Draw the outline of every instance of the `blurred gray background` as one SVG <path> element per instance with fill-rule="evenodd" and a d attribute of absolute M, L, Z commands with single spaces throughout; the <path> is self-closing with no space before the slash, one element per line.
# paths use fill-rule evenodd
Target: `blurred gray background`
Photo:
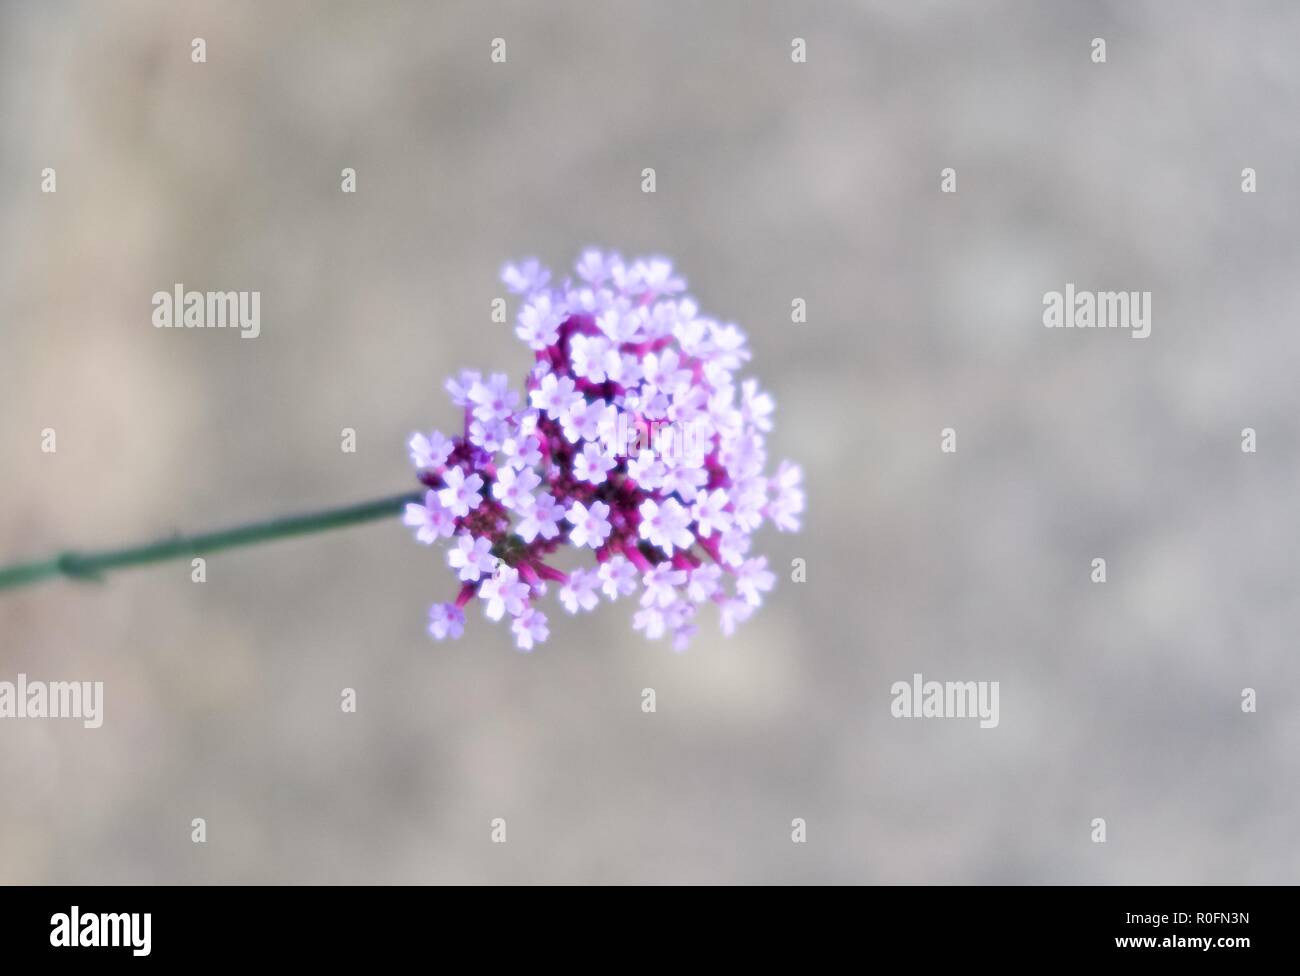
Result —
<path fill-rule="evenodd" d="M 751 332 L 753 369 L 779 402 L 771 452 L 804 464 L 810 503 L 803 533 L 759 537 L 782 577 L 766 607 L 730 641 L 710 618 L 686 655 L 633 633 L 626 602 L 576 621 L 551 606 L 552 640 L 530 656 L 475 611 L 461 642 L 435 645 L 424 633 L 426 605 L 455 591 L 443 559 L 393 521 L 216 556 L 197 586 L 185 561 L 0 595 L 0 679 L 104 680 L 104 728 L 54 721 L 0 721 L 0 882 L 921 882 L 1172 883 L 1293 882 L 1300 876 L 1297 487 L 1300 480 L 1297 195 L 1300 7 L 1290 3 L 332 3 L 4 3 L 0 25 L 0 561 L 134 541 L 406 490 L 408 432 L 459 424 L 441 382 L 460 366 L 523 372 L 529 354 L 488 312 L 503 260 L 536 255 L 562 272 L 587 244 L 674 257 L 706 311 Z M 1041 296 L 1065 285 L 1153 292 L 1152 337 L 1043 329 Z M 262 291 L 262 336 L 152 328 L 150 297 L 174 285 Z M 916 671 L 932 680 L 999 680 L 1002 725 L 891 719 L 889 686 Z M 958 430 L 957 454 L 939 453 L 940 428 Z M 507 818 L 509 843 L 489 843 L 492 818 Z M 958 193 L 938 192 L 942 167 L 958 170 Z M 808 583 L 789 582 L 791 558 L 808 559 Z M 1108 559 L 1109 583 L 1089 582 L 1093 557 Z M 358 430 L 358 453 L 340 453 L 341 427 Z M 341 168 L 357 169 L 358 193 L 339 192 Z M 790 323 L 791 298 L 807 299 L 808 323 Z M 358 713 L 340 713 L 341 688 L 357 689 Z M 1259 713 L 1241 713 L 1242 688 L 1258 689 Z M 190 843 L 193 817 L 207 819 L 208 844 Z M 1259 193 L 1241 193 L 1242 168 L 1258 170 Z M 1244 426 L 1258 430 L 1258 454 L 1240 452 Z M 791 38 L 807 39 L 808 63 L 791 63 Z M 1106 38 L 1108 63 L 1091 63 L 1091 38 Z M 644 166 L 657 168 L 658 193 L 640 192 Z M 58 454 L 40 453 L 44 427 L 57 429 Z M 191 38 L 207 40 L 207 64 L 190 62 Z M 794 817 L 808 821 L 808 844 L 790 843 Z M 1092 818 L 1107 819 L 1108 843 L 1090 842 Z M 39 192 L 45 166 L 57 169 L 57 194 Z M 507 40 L 508 62 L 490 63 L 492 38 Z M 644 687 L 657 689 L 658 713 L 640 711 Z"/>

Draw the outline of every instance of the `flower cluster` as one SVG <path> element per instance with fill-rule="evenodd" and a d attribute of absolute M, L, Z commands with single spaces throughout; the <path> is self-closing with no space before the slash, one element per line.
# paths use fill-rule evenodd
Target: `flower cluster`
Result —
<path fill-rule="evenodd" d="M 548 637 L 547 617 L 536 604 L 551 582 L 568 613 L 591 611 L 603 597 L 613 601 L 639 593 L 633 625 L 651 639 L 671 635 L 676 650 L 684 649 L 694 632 L 698 608 L 717 603 L 726 635 L 752 614 L 776 580 L 764 557 L 750 555 L 751 534 L 766 520 L 782 531 L 797 530 L 804 504 L 800 469 L 787 461 L 766 475 L 765 434 L 772 429 L 773 400 L 751 379 L 736 381 L 734 374 L 750 356 L 742 330 L 703 316 L 666 259 L 625 261 L 591 249 L 578 260 L 575 277 L 552 287 L 550 273 L 535 261 L 505 267 L 501 280 L 521 300 L 515 332 L 536 354 L 520 395 L 503 375 L 465 371 L 446 384 L 453 401 L 465 411 L 461 435 L 414 434 L 408 447 L 426 492 L 422 504 L 408 504 L 404 519 L 424 544 L 451 538 L 446 559 L 462 585 L 455 601 L 432 606 L 428 630 L 437 639 L 461 636 L 465 607 L 476 595 L 492 621 L 509 615 L 518 648 L 527 652 Z M 546 559 L 565 545 L 594 552 L 595 566 L 562 572 Z"/>

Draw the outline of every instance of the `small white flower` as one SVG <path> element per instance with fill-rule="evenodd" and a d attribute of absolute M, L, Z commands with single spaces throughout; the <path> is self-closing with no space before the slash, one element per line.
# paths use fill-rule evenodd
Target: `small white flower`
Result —
<path fill-rule="evenodd" d="M 607 358 L 605 366 L 607 377 L 614 382 L 626 387 L 631 387 L 640 383 L 643 377 L 643 373 L 638 359 L 633 354 L 612 352 Z M 617 354 L 617 361 L 609 358 Z"/>
<path fill-rule="evenodd" d="M 800 483 L 802 479 L 802 472 L 798 465 L 783 460 L 776 475 L 770 479 L 768 485 L 773 494 L 766 508 L 765 512 L 779 531 L 797 531 L 801 525 L 798 516 L 804 511 L 805 499 Z"/>
<path fill-rule="evenodd" d="M 525 512 L 532 508 L 535 502 L 532 492 L 540 483 L 540 477 L 533 469 L 527 468 L 517 471 L 509 466 L 498 469 L 496 480 L 492 488 L 493 495 L 506 507 L 519 512 Z"/>
<path fill-rule="evenodd" d="M 680 367 L 680 357 L 674 349 L 668 348 L 659 353 L 648 353 L 643 360 L 643 368 L 646 384 L 670 397 L 691 382 L 691 372 Z"/>
<path fill-rule="evenodd" d="M 594 383 L 602 383 L 606 380 L 605 365 L 605 355 L 612 349 L 609 341 L 602 337 L 577 335 L 572 338 L 570 345 L 571 364 L 575 375 L 583 377 Z"/>
<path fill-rule="evenodd" d="M 438 603 L 430 606 L 428 629 L 429 634 L 437 640 L 452 639 L 458 638 L 463 634 L 464 620 L 463 610 L 451 603 Z"/>
<path fill-rule="evenodd" d="M 570 540 L 577 546 L 588 546 L 593 549 L 599 548 L 610 534 L 611 526 L 608 520 L 609 506 L 601 501 L 594 501 L 589 509 L 583 503 L 575 501 L 568 510 L 565 517 L 573 526 L 570 532 Z"/>
<path fill-rule="evenodd" d="M 698 489 L 708 482 L 708 471 L 702 467 L 692 464 L 686 459 L 676 458 L 669 464 L 661 483 L 660 490 L 666 494 L 675 493 L 688 503 L 697 498 Z"/>
<path fill-rule="evenodd" d="M 637 611 L 633 619 L 633 626 L 635 630 L 643 630 L 647 639 L 658 639 L 665 633 L 666 623 L 663 612 L 655 607 L 646 607 Z"/>
<path fill-rule="evenodd" d="M 559 596 L 567 611 L 572 614 L 580 610 L 591 611 L 600 600 L 596 590 L 599 580 L 597 570 L 585 570 L 580 568 L 572 571 L 569 575 L 567 581 L 560 591 Z"/>
<path fill-rule="evenodd" d="M 710 599 L 719 591 L 722 572 L 721 567 L 714 564 L 706 564 L 697 567 L 690 571 L 687 589 L 687 595 L 690 600 L 696 603 L 702 603 Z"/>
<path fill-rule="evenodd" d="M 576 384 L 570 376 L 557 377 L 552 373 L 544 377 L 540 387 L 531 392 L 530 399 L 532 405 L 542 410 L 553 420 L 560 420 L 569 410 L 573 404 L 583 399 L 582 395 L 576 392 Z"/>
<path fill-rule="evenodd" d="M 642 449 L 637 456 L 628 462 L 628 476 L 634 480 L 639 486 L 651 491 L 657 490 L 661 486 L 667 471 L 665 466 L 654 451 L 649 449 Z"/>
<path fill-rule="evenodd" d="M 481 375 L 479 371 L 467 370 L 462 370 L 457 377 L 449 378 L 445 383 L 445 388 L 451 396 L 453 403 L 460 408 L 468 404 L 468 391 L 473 385 L 481 380 Z"/>
<path fill-rule="evenodd" d="M 775 575 L 767 569 L 767 558 L 762 556 L 745 560 L 738 569 L 736 575 L 736 591 L 749 605 L 757 607 L 762 603 L 761 593 L 772 590 L 775 580 Z"/>
<path fill-rule="evenodd" d="M 721 628 L 725 636 L 732 636 L 738 624 L 747 620 L 754 610 L 753 606 L 743 600 L 734 598 L 726 600 L 719 604 Z"/>
<path fill-rule="evenodd" d="M 467 395 L 469 401 L 473 404 L 473 413 L 476 418 L 486 424 L 508 418 L 519 401 L 518 393 L 510 389 L 508 377 L 504 374 L 497 373 L 492 375 L 487 383 L 480 381 L 472 384 Z"/>
<path fill-rule="evenodd" d="M 534 296 L 532 300 L 520 309 L 517 318 L 516 335 L 534 350 L 542 350 L 558 341 L 558 329 L 568 315 L 563 307 L 555 304 L 549 294 L 543 293 Z"/>
<path fill-rule="evenodd" d="M 640 602 L 642 606 L 655 606 L 666 608 L 678 600 L 678 587 L 686 583 L 687 579 L 686 571 L 674 568 L 669 561 L 655 566 L 645 573 L 643 577 L 644 590 Z"/>
<path fill-rule="evenodd" d="M 541 458 L 540 447 L 540 442 L 536 436 L 520 435 L 514 437 L 510 437 L 503 441 L 500 449 L 505 457 L 505 464 L 514 469 L 530 468 L 540 463 Z"/>
<path fill-rule="evenodd" d="M 743 361 L 750 359 L 749 353 L 745 346 L 747 340 L 743 332 L 733 324 L 720 326 L 713 322 L 711 329 L 711 341 L 714 347 L 717 361 L 728 369 L 737 369 Z"/>
<path fill-rule="evenodd" d="M 694 541 L 694 536 L 689 529 L 690 515 L 675 498 L 669 497 L 660 504 L 650 499 L 643 502 L 639 509 L 642 519 L 639 529 L 640 536 L 663 550 L 667 555 L 672 556 L 676 549 L 688 549 Z"/>
<path fill-rule="evenodd" d="M 685 288 L 685 281 L 674 275 L 671 262 L 664 258 L 657 257 L 646 260 L 638 260 L 634 265 L 632 271 L 645 290 L 657 295 L 667 295 L 674 294 Z"/>
<path fill-rule="evenodd" d="M 548 493 L 542 493 L 536 497 L 533 507 L 523 513 L 523 517 L 516 527 L 516 531 L 526 543 L 532 543 L 539 534 L 544 539 L 554 539 L 559 533 L 559 522 L 565 518 L 565 509 Z"/>
<path fill-rule="evenodd" d="M 501 273 L 501 280 L 513 294 L 526 294 L 536 291 L 546 286 L 550 279 L 550 272 L 536 259 L 528 259 L 519 265 L 506 264 Z"/>
<path fill-rule="evenodd" d="M 479 597 L 486 601 L 485 613 L 491 620 L 500 620 L 503 614 L 507 612 L 514 616 L 523 613 L 530 593 L 530 587 L 519 579 L 518 571 L 512 567 L 501 564 L 495 574 L 484 579 L 480 584 L 478 592 Z"/>
<path fill-rule="evenodd" d="M 593 443 L 584 444 L 583 452 L 574 459 L 574 476 L 580 480 L 588 482 L 594 485 L 598 485 L 606 481 L 608 472 L 617 465 L 612 458 L 608 457 L 600 445 Z"/>
<path fill-rule="evenodd" d="M 409 442 L 410 458 L 417 469 L 436 469 L 445 464 L 454 447 L 452 441 L 436 431 L 427 437 L 420 433 L 413 434 Z"/>
<path fill-rule="evenodd" d="M 516 617 L 512 625 L 516 638 L 517 647 L 522 651 L 531 651 L 536 643 L 544 642 L 549 635 L 546 618 L 542 611 L 531 607 L 526 609 Z"/>
<path fill-rule="evenodd" d="M 478 581 L 481 576 L 491 576 L 498 560 L 491 553 L 491 540 L 485 537 L 475 538 L 467 532 L 459 535 L 457 539 L 457 546 L 449 550 L 447 555 L 449 566 L 459 571 L 459 580 L 469 582 Z"/>
<path fill-rule="evenodd" d="M 753 425 L 756 429 L 766 432 L 771 431 L 772 427 L 771 415 L 774 411 L 775 405 L 771 396 L 758 390 L 757 380 L 748 379 L 742 382 L 742 400 L 741 411 L 744 422 Z"/>
<path fill-rule="evenodd" d="M 437 492 L 430 490 L 425 493 L 424 504 L 410 503 L 406 505 L 403 517 L 404 524 L 417 529 L 416 540 L 429 545 L 441 537 L 451 537 L 455 527 L 454 515 L 442 505 Z"/>
<path fill-rule="evenodd" d="M 573 403 L 561 419 L 562 426 L 566 439 L 573 443 L 583 440 L 598 440 L 602 431 L 607 428 L 611 418 L 617 415 L 616 408 L 601 400 L 586 401 L 581 399 Z"/>
<path fill-rule="evenodd" d="M 592 286 L 597 287 L 604 283 L 610 276 L 610 263 L 619 261 L 618 255 L 612 255 L 607 260 L 598 249 L 587 249 L 582 255 L 575 268 L 577 275 Z"/>
<path fill-rule="evenodd" d="M 611 601 L 623 596 L 629 595 L 636 590 L 638 576 L 636 568 L 623 555 L 616 555 L 600 565 L 597 572 L 601 583 L 601 589 Z"/>
<path fill-rule="evenodd" d="M 729 500 L 725 491 L 719 488 L 711 492 L 698 491 L 691 510 L 692 518 L 697 522 L 697 530 L 701 538 L 705 538 L 717 532 L 726 532 L 731 529 L 732 521 L 730 514 L 724 509 Z"/>
<path fill-rule="evenodd" d="M 723 562 L 731 566 L 739 566 L 743 560 L 750 547 L 750 536 L 743 531 L 733 530 L 721 534 L 718 546 Z"/>
<path fill-rule="evenodd" d="M 508 423 L 504 420 L 496 419 L 486 422 L 480 419 L 474 419 L 470 425 L 469 434 L 469 442 L 489 452 L 495 452 L 501 447 L 510 430 Z"/>
<path fill-rule="evenodd" d="M 596 318 L 596 324 L 606 338 L 615 344 L 630 343 L 638 341 L 644 319 L 641 308 L 630 309 L 622 305 L 615 305 Z"/>
<path fill-rule="evenodd" d="M 483 485 L 483 479 L 477 472 L 467 477 L 461 467 L 454 467 L 447 470 L 443 477 L 446 486 L 438 491 L 438 498 L 442 505 L 458 517 L 465 517 L 470 510 L 477 509 L 482 502 L 482 498 L 479 492 Z"/>

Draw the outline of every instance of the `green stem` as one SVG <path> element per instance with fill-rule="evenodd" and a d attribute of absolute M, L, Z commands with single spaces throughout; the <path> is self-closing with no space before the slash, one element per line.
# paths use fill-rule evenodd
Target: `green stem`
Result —
<path fill-rule="evenodd" d="M 189 536 L 181 535 L 140 546 L 94 552 L 67 551 L 45 560 L 0 568 L 0 589 L 14 588 L 61 576 L 78 580 L 97 579 L 106 571 L 182 557 L 205 556 L 226 549 L 362 523 L 399 514 L 408 503 L 421 501 L 423 493 L 410 493 L 302 515 L 276 518 L 219 531 Z"/>

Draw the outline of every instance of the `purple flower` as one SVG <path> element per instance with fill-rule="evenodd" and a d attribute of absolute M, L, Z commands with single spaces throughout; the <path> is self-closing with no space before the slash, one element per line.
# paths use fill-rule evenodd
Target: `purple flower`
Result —
<path fill-rule="evenodd" d="M 413 434 L 409 442 L 409 448 L 412 462 L 418 469 L 437 469 L 445 464 L 454 447 L 453 442 L 436 431 L 427 437 L 420 433 Z"/>
<path fill-rule="evenodd" d="M 491 620 L 499 620 L 506 611 L 516 617 L 524 611 L 530 590 L 528 585 L 520 581 L 518 572 L 510 566 L 501 566 L 494 575 L 486 578 L 480 583 L 478 595 L 486 601 L 485 612 Z"/>
<path fill-rule="evenodd" d="M 676 549 L 688 549 L 695 540 L 695 536 L 689 531 L 690 514 L 674 497 L 668 497 L 660 503 L 647 499 L 640 507 L 641 521 L 640 536 L 660 548 L 671 557 Z"/>
<path fill-rule="evenodd" d="M 519 395 L 509 388 L 509 382 L 506 374 L 493 374 L 488 383 L 476 382 L 471 385 L 467 395 L 468 400 L 474 404 L 473 411 L 474 417 L 486 425 L 503 420 L 511 415 L 514 407 L 519 402 Z"/>
<path fill-rule="evenodd" d="M 691 374 L 689 370 L 679 368 L 680 359 L 677 353 L 670 348 L 660 354 L 650 353 L 643 359 L 643 368 L 645 385 L 651 393 L 656 391 L 671 395 L 687 386 L 691 380 Z"/>
<path fill-rule="evenodd" d="M 544 411 L 550 419 L 557 420 L 564 416 L 572 405 L 582 400 L 582 396 L 576 392 L 575 380 L 567 376 L 558 378 L 553 374 L 548 374 L 538 389 L 531 392 L 531 402 L 534 407 Z"/>
<path fill-rule="evenodd" d="M 633 623 L 633 629 L 643 631 L 646 637 L 653 640 L 663 636 L 666 629 L 666 619 L 664 613 L 656 607 L 646 607 L 639 610 L 634 614 Z"/>
<path fill-rule="evenodd" d="M 637 582 L 637 570 L 625 557 L 618 555 L 601 564 L 598 570 L 598 575 L 601 582 L 601 589 L 610 600 L 614 600 L 621 596 L 629 595 L 636 590 Z"/>
<path fill-rule="evenodd" d="M 480 419 L 474 419 L 470 425 L 469 434 L 469 442 L 487 451 L 494 451 L 499 450 L 509 433 L 508 425 L 503 420 L 495 419 L 486 422 Z"/>
<path fill-rule="evenodd" d="M 505 457 L 505 462 L 508 466 L 517 470 L 534 467 L 541 461 L 540 442 L 535 436 L 521 436 L 509 437 L 503 441 L 500 449 Z"/>
<path fill-rule="evenodd" d="M 561 418 L 563 433 L 568 441 L 576 443 L 586 440 L 596 441 L 600 439 L 603 430 L 607 429 L 617 411 L 602 400 L 588 402 L 580 399 L 573 403 Z"/>
<path fill-rule="evenodd" d="M 753 425 L 756 430 L 766 432 L 772 430 L 772 422 L 770 418 L 775 406 L 770 395 L 758 391 L 757 380 L 749 379 L 742 382 L 742 404 L 741 411 L 743 420 Z"/>
<path fill-rule="evenodd" d="M 424 504 L 407 503 L 403 518 L 404 524 L 417 528 L 416 539 L 422 543 L 431 544 L 441 537 L 449 537 L 454 531 L 455 521 L 454 516 L 441 505 L 438 493 L 431 490 L 426 492 Z"/>
<path fill-rule="evenodd" d="M 605 502 L 595 501 L 589 508 L 581 502 L 575 501 L 567 511 L 565 517 L 573 526 L 570 532 L 570 540 L 577 546 L 589 546 L 594 549 L 599 548 L 610 534 L 611 526 L 607 517 L 611 509 Z"/>
<path fill-rule="evenodd" d="M 729 500 L 725 491 L 721 489 L 716 489 L 712 492 L 698 491 L 691 512 L 692 518 L 697 522 L 697 531 L 701 537 L 707 537 L 715 533 L 728 531 L 731 527 L 731 516 L 725 509 Z"/>
<path fill-rule="evenodd" d="M 454 604 L 446 603 L 438 603 L 430 606 L 428 630 L 431 636 L 438 640 L 459 638 L 463 634 L 464 618 L 463 611 Z"/>
<path fill-rule="evenodd" d="M 667 466 L 666 470 L 661 480 L 660 489 L 664 494 L 675 494 L 686 500 L 693 500 L 697 498 L 699 488 L 708 482 L 708 473 L 704 468 L 687 460 L 680 460 Z"/>
<path fill-rule="evenodd" d="M 434 604 L 429 613 L 429 632 L 437 640 L 462 633 L 465 605 L 477 595 L 489 620 L 510 616 L 518 648 L 527 651 L 548 637 L 547 617 L 534 603 L 556 582 L 560 603 L 571 613 L 594 610 L 602 593 L 612 601 L 642 590 L 632 626 L 652 638 L 666 637 L 681 651 L 697 631 L 700 606 L 716 605 L 723 633 L 730 634 L 751 615 L 777 581 L 764 556 L 751 554 L 755 532 L 767 521 L 783 532 L 797 530 L 805 505 L 800 468 L 788 462 L 768 467 L 766 436 L 772 431 L 776 402 L 754 379 L 737 373 L 751 357 L 744 331 L 703 315 L 667 259 L 655 257 L 626 262 L 617 254 L 588 249 L 577 263 L 576 276 L 557 282 L 535 259 L 504 266 L 501 281 L 520 299 L 514 332 L 534 354 L 521 388 L 512 388 L 505 374 L 463 370 L 445 385 L 462 416 L 459 435 L 413 434 L 409 454 L 426 491 L 423 504 L 408 504 L 403 518 L 425 544 L 456 535 L 446 559 L 461 585 L 454 602 Z M 552 555 L 567 547 L 594 552 L 595 564 L 564 573 L 549 562 Z"/>
<path fill-rule="evenodd" d="M 639 486 L 652 491 L 661 487 L 663 480 L 667 473 L 666 467 L 654 451 L 647 449 L 641 451 L 637 457 L 628 462 L 628 474 Z"/>
<path fill-rule="evenodd" d="M 589 442 L 584 446 L 582 454 L 577 456 L 574 462 L 574 475 L 580 480 L 588 482 L 594 485 L 598 485 L 605 481 L 607 473 L 617 465 L 612 458 L 607 457 L 602 447 L 598 444 Z"/>
<path fill-rule="evenodd" d="M 563 309 L 555 306 L 549 294 L 542 294 L 537 296 L 520 310 L 516 330 L 517 336 L 534 350 L 542 350 L 554 344 L 558 338 L 558 329 L 567 316 Z"/>
<path fill-rule="evenodd" d="M 633 273 L 641 285 L 649 292 L 655 295 L 673 294 L 686 288 L 684 281 L 674 275 L 671 262 L 663 258 L 652 258 L 647 260 L 638 260 L 633 267 Z"/>
<path fill-rule="evenodd" d="M 477 509 L 482 502 L 482 498 L 479 492 L 484 483 L 482 477 L 476 473 L 467 477 L 461 468 L 453 467 L 444 474 L 445 487 L 438 492 L 438 498 L 442 505 L 457 517 L 464 517 L 473 509 Z"/>
<path fill-rule="evenodd" d="M 448 563 L 454 569 L 459 570 L 459 580 L 464 581 L 478 581 L 481 576 L 491 575 L 497 562 L 496 557 L 491 554 L 491 540 L 484 537 L 475 538 L 468 533 L 462 533 L 457 540 L 457 547 L 448 551 Z"/>
<path fill-rule="evenodd" d="M 531 651 L 536 643 L 544 642 L 550 634 L 547 625 L 547 619 L 541 611 L 534 608 L 529 608 L 515 618 L 512 625 L 518 648 L 522 651 Z"/>
<path fill-rule="evenodd" d="M 598 572 L 594 570 L 584 570 L 580 568 L 571 571 L 565 584 L 561 589 L 559 596 L 567 611 L 572 614 L 580 610 L 590 611 L 599 603 L 599 597 L 596 591 L 599 580 Z"/>
<path fill-rule="evenodd" d="M 530 468 L 524 468 L 518 471 L 510 466 L 498 470 L 497 479 L 492 488 L 492 495 L 506 507 L 521 512 L 526 512 L 534 506 L 535 500 L 531 493 L 540 483 L 540 476 Z"/>
<path fill-rule="evenodd" d="M 519 265 L 508 264 L 502 269 L 501 280 L 513 294 L 525 294 L 534 292 L 546 285 L 550 279 L 550 271 L 541 266 L 538 260 L 530 259 Z"/>
<path fill-rule="evenodd" d="M 686 583 L 688 574 L 683 570 L 674 568 L 672 563 L 659 563 L 644 574 L 643 581 L 644 591 L 640 602 L 642 606 L 655 606 L 666 608 L 676 601 L 679 596 L 678 587 Z"/>
<path fill-rule="evenodd" d="M 516 528 L 518 533 L 525 543 L 531 543 L 539 536 L 543 539 L 554 539 L 559 533 L 559 524 L 565 517 L 565 509 L 549 493 L 542 493 L 536 497 L 533 507 L 524 513 Z"/>
<path fill-rule="evenodd" d="M 696 603 L 702 603 L 712 598 L 721 588 L 722 568 L 715 564 L 697 566 L 689 572 L 689 583 L 687 587 L 687 595 L 690 600 Z"/>
<path fill-rule="evenodd" d="M 800 486 L 802 471 L 798 466 L 787 461 L 783 461 L 778 469 L 777 475 L 769 480 L 769 488 L 772 494 L 766 510 L 768 516 L 780 531 L 797 531 L 800 526 L 798 516 L 802 513 L 805 503 L 804 494 Z"/>
<path fill-rule="evenodd" d="M 754 609 L 752 605 L 741 599 L 732 598 L 721 601 L 719 605 L 721 628 L 725 636 L 732 636 L 738 624 L 748 619 Z"/>
<path fill-rule="evenodd" d="M 744 532 L 737 529 L 723 534 L 718 545 L 718 550 L 722 563 L 729 567 L 738 567 L 744 560 L 745 555 L 750 547 L 750 536 Z"/>
<path fill-rule="evenodd" d="M 593 248 L 585 251 L 578 262 L 575 270 L 579 277 L 592 286 L 598 286 L 604 283 L 610 276 L 609 264 L 599 250 Z M 619 262 L 617 255 L 610 255 L 610 262 Z"/>
<path fill-rule="evenodd" d="M 480 371 L 462 370 L 458 377 L 449 378 L 445 384 L 445 388 L 451 396 L 453 403 L 460 408 L 466 406 L 468 401 L 468 391 L 473 385 L 481 380 Z"/>
<path fill-rule="evenodd" d="M 736 587 L 738 594 L 742 596 L 748 604 L 755 607 L 761 605 L 761 593 L 771 590 L 775 581 L 775 575 L 766 569 L 767 563 L 766 557 L 756 557 L 744 561 L 736 572 Z"/>

